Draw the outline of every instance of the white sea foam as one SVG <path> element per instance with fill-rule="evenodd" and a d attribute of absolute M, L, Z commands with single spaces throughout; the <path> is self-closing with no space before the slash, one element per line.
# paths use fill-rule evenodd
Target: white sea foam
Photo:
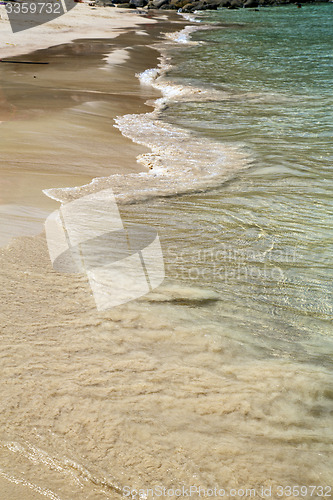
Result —
<path fill-rule="evenodd" d="M 66 202 L 102 189 L 112 188 L 119 203 L 130 203 L 158 196 L 169 196 L 202 191 L 216 187 L 234 175 L 240 170 L 249 167 L 249 161 L 239 148 L 227 146 L 214 140 L 197 136 L 188 130 L 165 123 L 162 119 L 162 112 L 169 103 L 184 102 L 220 101 L 229 97 L 228 93 L 216 89 L 200 88 L 190 84 L 186 85 L 166 79 L 166 74 L 172 66 L 164 46 L 158 45 L 161 55 L 159 65 L 155 68 L 150 68 L 137 75 L 142 85 L 151 86 L 158 90 L 163 95 L 154 102 L 154 112 L 144 114 L 130 114 L 116 118 L 115 125 L 124 136 L 139 144 L 149 148 L 151 152 L 137 156 L 137 161 L 145 166 L 148 171 L 137 174 L 113 175 L 109 177 L 95 178 L 90 184 L 76 188 L 50 189 L 44 191 L 46 195 L 58 201 Z M 189 35 L 198 28 L 194 26 L 188 26 L 179 32 L 166 36 L 168 46 L 170 41 L 178 43 L 190 42 Z"/>
<path fill-rule="evenodd" d="M 188 13 L 178 12 L 184 19 L 190 22 L 200 23 L 202 21 L 198 19 L 191 14 Z"/>
<path fill-rule="evenodd" d="M 156 109 L 162 110 L 168 102 L 184 102 L 207 101 L 220 101 L 229 97 L 230 94 L 221 90 L 210 88 L 197 87 L 189 84 L 181 84 L 165 78 L 166 73 L 172 68 L 169 59 L 166 55 L 162 55 L 158 67 L 148 69 L 141 73 L 136 75 L 139 79 L 142 85 L 149 85 L 161 92 L 162 97 L 156 100 L 154 104 Z"/>
<path fill-rule="evenodd" d="M 166 33 L 165 36 L 166 39 L 180 44 L 197 45 L 201 44 L 203 42 L 195 41 L 191 40 L 190 36 L 191 34 L 192 33 L 198 29 L 198 27 L 189 25 L 180 31 L 172 33 Z"/>
<path fill-rule="evenodd" d="M 146 85 L 153 85 L 158 76 L 160 76 L 160 69 L 158 68 L 150 68 L 141 73 L 136 75 L 139 79 L 141 84 Z"/>
<path fill-rule="evenodd" d="M 139 156 L 137 160 L 146 167 L 148 171 L 138 174 L 116 175 L 95 179 L 88 185 L 74 188 L 58 189 L 51 189 L 44 191 L 48 196 L 62 202 L 66 202 L 87 194 L 111 187 L 115 193 L 118 203 L 128 203 L 145 200 L 158 196 L 169 196 L 202 191 L 218 186 L 234 175 L 239 170 L 248 166 L 248 161 L 243 153 L 235 148 L 228 147 L 218 142 L 205 138 L 199 138 L 190 132 L 163 122 L 159 118 L 159 113 L 157 109 L 151 113 L 139 115 L 127 115 L 117 118 L 116 125 L 121 131 L 123 135 L 130 138 L 137 143 L 149 147 L 151 152 Z"/>

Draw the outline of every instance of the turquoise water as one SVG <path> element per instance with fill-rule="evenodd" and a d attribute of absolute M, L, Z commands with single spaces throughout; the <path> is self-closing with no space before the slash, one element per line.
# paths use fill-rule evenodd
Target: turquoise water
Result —
<path fill-rule="evenodd" d="M 246 10 L 205 12 L 198 17 L 206 27 L 193 33 L 190 39 L 201 43 L 171 50 L 173 66 L 166 79 L 184 85 L 223 91 L 224 98 L 190 102 L 170 102 L 162 117 L 170 123 L 190 130 L 197 136 L 208 137 L 227 145 L 239 148 L 249 160 L 250 168 L 235 175 L 233 179 L 213 192 L 174 201 L 179 218 L 174 225 L 187 227 L 181 269 L 177 274 L 185 280 L 202 281 L 212 285 L 240 307 L 272 314 L 282 322 L 283 338 L 289 340 L 297 329 L 299 338 L 319 336 L 317 348 L 323 356 L 316 357 L 318 364 L 326 360 L 330 365 L 332 330 L 330 322 L 333 314 L 332 271 L 333 176 L 332 171 L 332 86 L 333 6 L 329 4 L 306 5 L 301 9 L 291 6 L 276 8 L 261 8 L 259 12 Z M 181 260 L 169 251 L 171 267 L 175 270 Z M 304 358 L 312 359 L 311 348 Z M 319 346 L 325 342 L 325 355 Z M 330 356 L 326 357 L 328 341 Z"/>
<path fill-rule="evenodd" d="M 166 279 L 179 291 L 174 300 L 158 308 L 153 305 L 148 309 L 154 320 L 164 314 L 168 317 L 166 329 L 177 352 L 180 348 L 179 330 L 186 329 L 188 336 L 179 357 L 179 364 L 200 367 L 199 382 L 206 372 L 215 377 L 202 392 L 202 399 L 217 385 L 224 394 L 227 386 L 240 403 L 225 428 L 224 402 L 219 417 L 207 419 L 207 428 L 201 429 L 203 418 L 186 412 L 184 428 L 201 430 L 195 439 L 211 459 L 210 465 L 216 477 L 224 476 L 217 469 L 227 462 L 225 456 L 216 458 L 215 443 L 232 436 L 246 455 L 242 464 L 232 452 L 231 467 L 236 478 L 242 477 L 244 462 L 247 473 L 245 482 L 278 480 L 285 484 L 330 484 L 332 478 L 333 408 L 332 364 L 333 348 L 332 321 L 333 314 L 332 227 L 333 204 L 332 147 L 332 4 L 263 8 L 259 12 L 245 10 L 198 13 L 199 29 L 191 34 L 192 43 L 168 45 L 166 50 L 171 64 L 163 78 L 157 81 L 167 99 L 153 127 L 160 125 L 160 135 L 166 143 L 164 161 L 173 165 L 172 140 L 177 146 L 178 177 L 175 169 L 169 197 L 149 200 L 144 204 L 121 207 L 125 218 L 153 225 L 159 232 L 166 265 Z M 216 142 L 226 151 L 225 166 L 233 168 L 233 174 L 223 181 L 222 177 L 190 194 L 175 191 L 179 182 L 184 183 L 184 172 L 196 151 L 193 167 L 199 176 L 216 169 L 209 148 L 217 152 Z M 191 292 L 182 292 L 194 286 L 203 291 L 212 290 L 220 297 L 215 301 L 191 301 Z M 214 435 L 214 444 L 209 450 L 203 444 L 209 435 Z M 154 135 L 154 127 L 146 128 L 147 143 Z M 160 345 L 160 355 L 167 359 L 165 347 Z M 182 128 L 190 133 L 190 140 L 179 132 Z M 166 135 L 163 122 L 169 122 Z M 203 416 L 211 411 L 206 405 Z M 238 158 L 229 151 L 239 152 Z"/>

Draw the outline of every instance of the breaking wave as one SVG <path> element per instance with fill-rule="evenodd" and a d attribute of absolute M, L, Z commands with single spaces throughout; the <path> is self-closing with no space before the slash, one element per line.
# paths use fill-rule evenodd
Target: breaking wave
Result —
<path fill-rule="evenodd" d="M 66 202 L 106 188 L 112 188 L 119 203 L 131 203 L 146 200 L 155 197 L 163 197 L 203 191 L 216 187 L 232 177 L 240 170 L 250 166 L 250 159 L 242 152 L 241 148 L 228 146 L 220 142 L 198 136 L 188 130 L 163 122 L 163 111 L 170 103 L 185 102 L 220 101 L 229 97 L 229 93 L 216 89 L 200 88 L 190 84 L 183 85 L 166 78 L 166 74 L 172 67 L 168 53 L 169 44 L 192 43 L 189 38 L 190 34 L 198 28 L 194 26 L 187 26 L 183 30 L 166 36 L 165 46 L 157 45 L 161 53 L 160 62 L 156 68 L 150 68 L 137 75 L 142 86 L 151 86 L 161 92 L 161 97 L 154 101 L 154 111 L 146 114 L 129 114 L 115 118 L 115 125 L 125 137 L 129 138 L 134 142 L 149 148 L 151 152 L 138 156 L 136 160 L 147 168 L 145 172 L 95 178 L 87 185 L 71 188 L 58 188 L 43 190 L 47 196 L 61 202 Z"/>

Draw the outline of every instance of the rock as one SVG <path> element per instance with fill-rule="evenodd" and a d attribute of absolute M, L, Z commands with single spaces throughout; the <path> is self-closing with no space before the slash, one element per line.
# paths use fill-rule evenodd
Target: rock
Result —
<path fill-rule="evenodd" d="M 159 9 L 164 5 L 170 2 L 168 1 L 170 0 L 150 0 L 148 3 L 148 8 L 151 9 Z"/>
<path fill-rule="evenodd" d="M 246 8 L 254 8 L 258 7 L 259 3 L 259 1 L 257 0 L 246 0 L 243 6 Z"/>
<path fill-rule="evenodd" d="M 116 4 L 125 8 L 138 8 L 148 7 L 148 9 L 163 9 L 161 10 L 173 9 L 177 10 L 182 9 L 183 12 L 189 13 L 198 10 L 205 10 L 207 9 L 214 10 L 221 7 L 225 7 L 230 9 L 247 8 L 256 8 L 260 6 L 290 4 L 295 2 L 295 0 L 96 0 L 96 5 L 104 5 Z M 301 3 L 323 1 L 333 1 L 333 0 L 299 0 Z"/>
<path fill-rule="evenodd" d="M 93 5 L 105 7 L 115 7 L 115 6 L 112 0 L 96 0 L 96 2 L 92 2 L 88 4 L 92 6 L 94 6 Z"/>
<path fill-rule="evenodd" d="M 189 3 L 189 0 L 171 0 L 170 3 L 170 8 L 173 8 L 178 10 L 179 8 L 183 8 L 185 5 Z"/>
<path fill-rule="evenodd" d="M 241 0 L 231 0 L 230 5 L 228 8 L 233 9 L 235 9 L 243 7 L 243 4 Z"/>
<path fill-rule="evenodd" d="M 207 9 L 213 10 L 217 10 L 218 7 L 220 7 L 220 0 L 205 0 L 207 7 Z"/>
<path fill-rule="evenodd" d="M 136 8 L 140 8 L 144 7 L 148 4 L 148 0 L 130 0 L 130 5 L 134 5 Z"/>
<path fill-rule="evenodd" d="M 206 10 L 207 8 L 207 3 L 204 1 L 198 0 L 200 1 L 193 1 L 188 3 L 183 7 L 182 11 L 186 13 L 188 13 L 192 12 L 196 10 Z"/>

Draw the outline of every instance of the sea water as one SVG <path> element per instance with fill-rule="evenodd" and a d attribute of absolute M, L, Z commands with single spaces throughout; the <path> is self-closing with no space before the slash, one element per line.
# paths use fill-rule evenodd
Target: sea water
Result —
<path fill-rule="evenodd" d="M 55 499 L 128 498 L 129 491 L 141 499 L 165 489 L 167 498 L 179 498 L 179 491 L 192 492 L 192 499 L 218 491 L 235 498 L 328 498 L 332 493 L 333 386 L 332 377 L 332 187 L 330 130 L 332 19 L 332 4 L 281 7 L 199 13 L 189 28 L 157 42 L 162 55 L 159 66 L 138 74 L 144 95 L 152 85 L 161 93 L 153 112 L 118 116 L 116 124 L 123 134 L 151 150 L 138 158 L 149 170 L 145 172 L 103 177 L 84 187 L 46 190 L 46 194 L 62 202 L 108 187 L 114 191 L 123 221 L 148 224 L 158 230 L 164 257 L 166 277 L 164 284 L 143 298 L 101 313 L 97 312 L 84 276 L 55 273 L 51 268 L 43 236 L 16 242 L 9 253 L 0 254 L 4 273 L 1 299 L 7 310 L 1 313 L 4 336 L 5 395 L 0 452 L 2 477 L 30 489 L 33 493 Z M 96 103 L 95 114 L 108 111 L 105 102 Z"/>
<path fill-rule="evenodd" d="M 284 448 L 283 456 L 294 470 L 292 482 L 300 483 L 304 464 L 327 481 L 330 474 L 325 464 L 333 435 L 332 406 L 333 304 L 332 281 L 333 206 L 332 91 L 332 33 L 333 10 L 331 4 L 281 7 L 197 13 L 190 27 L 167 38 L 176 45 L 165 46 L 159 74 L 148 71 L 140 75 L 143 85 L 150 83 L 162 91 L 157 118 L 145 139 L 139 136 L 129 117 L 118 120 L 124 131 L 139 141 L 161 147 L 154 131 L 155 125 L 167 145 L 167 152 L 156 154 L 172 156 L 166 163 L 173 171 L 174 196 L 148 203 L 142 219 L 154 223 L 161 231 L 168 278 L 179 284 L 213 290 L 219 294 L 219 301 L 192 305 L 192 320 L 198 328 L 196 335 L 207 337 L 222 348 L 220 362 L 207 356 L 202 363 L 211 372 L 223 370 L 224 363 L 233 364 L 235 381 L 252 374 L 239 404 L 250 405 L 256 416 L 244 413 L 244 425 L 238 438 L 265 440 L 265 452 L 258 452 L 254 447 L 255 477 L 264 455 L 272 453 L 277 442 Z M 227 339 L 237 348 L 237 354 L 224 351 L 221 346 Z M 323 377 L 324 387 L 312 390 L 317 376 Z M 280 459 L 268 459 L 274 469 Z M 240 395 L 236 381 L 232 392 Z M 301 375 L 302 381 L 292 388 L 295 381 Z M 231 432 L 229 426 L 220 432 Z"/>
<path fill-rule="evenodd" d="M 270 352 L 321 365 L 330 365 L 332 352 L 332 332 L 330 323 L 333 311 L 331 254 L 332 250 L 332 107 L 332 8 L 330 4 L 304 6 L 303 10 L 290 6 L 281 8 L 200 13 L 197 31 L 193 26 L 169 37 L 179 43 L 166 47 L 160 71 L 149 70 L 140 75 L 143 84 L 152 84 L 163 92 L 155 117 L 128 115 L 117 120 L 122 130 L 143 143 L 152 143 L 162 164 L 161 171 L 172 171 L 172 181 L 166 176 L 158 183 L 169 182 L 169 200 L 158 201 L 148 216 L 161 222 L 166 243 L 165 257 L 171 276 L 189 283 L 209 285 L 221 292 L 221 301 L 240 309 L 257 321 L 253 332 L 252 321 L 247 324 L 249 339 L 254 337 L 261 348 L 268 342 Z M 135 120 L 140 121 L 141 131 L 135 131 Z M 154 177 L 149 185 L 151 197 L 154 190 Z M 188 190 L 201 193 L 180 196 Z M 275 321 L 280 323 L 273 335 Z M 152 160 L 153 170 L 160 171 Z M 171 244 L 179 238 L 179 246 Z"/>

